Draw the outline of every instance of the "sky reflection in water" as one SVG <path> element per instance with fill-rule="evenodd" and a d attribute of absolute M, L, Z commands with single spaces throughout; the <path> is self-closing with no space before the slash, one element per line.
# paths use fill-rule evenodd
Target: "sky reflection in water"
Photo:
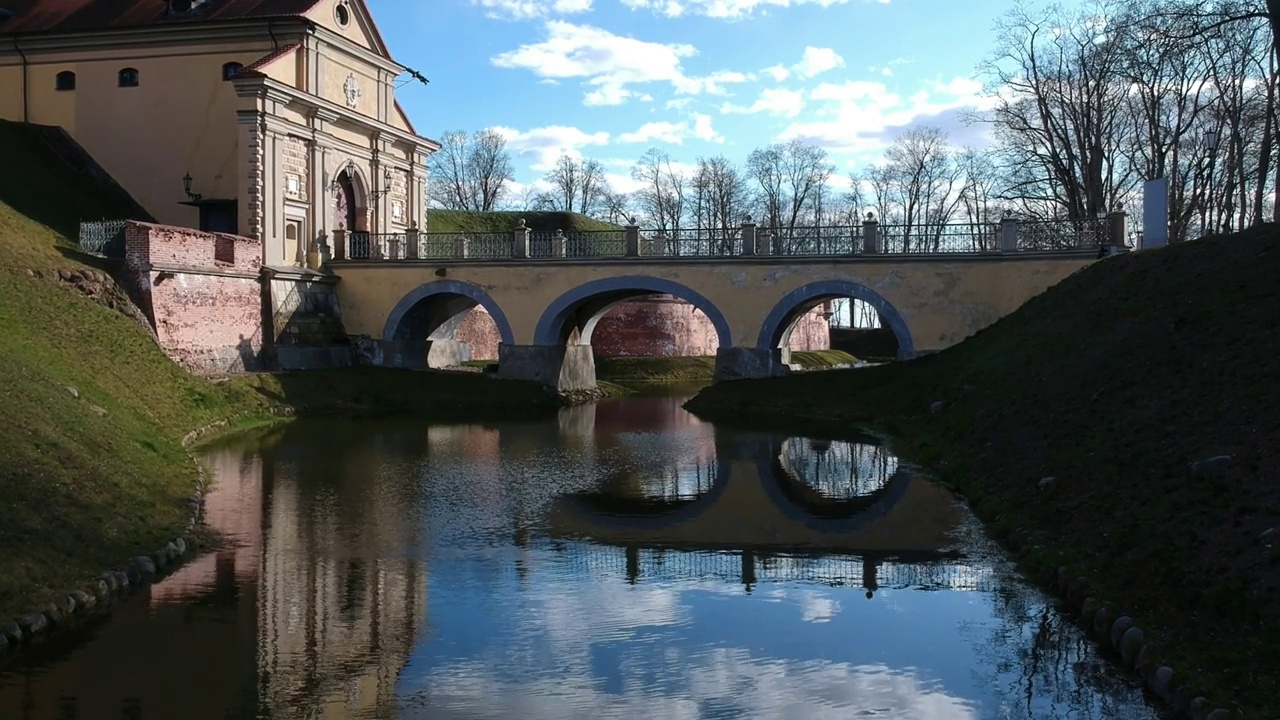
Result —
<path fill-rule="evenodd" d="M 995 561 L 963 511 L 938 487 L 894 473 L 898 462 L 878 447 L 718 431 L 683 412 L 674 398 L 641 398 L 570 411 L 545 423 L 458 426 L 373 422 L 301 423 L 213 451 L 208 460 L 219 484 L 209 499 L 210 522 L 238 539 L 238 546 L 199 559 L 69 647 L 0 676 L 0 718 L 302 718 L 600 718 L 1155 718 L 1132 685 L 1095 657 L 1086 641 Z M 175 665 L 193 671 L 183 696 L 135 679 L 164 677 Z M 125 669 L 109 661 L 124 644 L 137 651 Z"/>

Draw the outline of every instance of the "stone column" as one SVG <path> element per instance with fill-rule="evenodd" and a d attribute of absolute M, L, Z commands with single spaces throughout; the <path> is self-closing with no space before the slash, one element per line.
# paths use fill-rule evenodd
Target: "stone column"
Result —
<path fill-rule="evenodd" d="M 333 239 L 333 256 L 335 260 L 343 260 L 347 258 L 347 230 L 343 228 L 335 228 L 332 233 Z"/>
<path fill-rule="evenodd" d="M 868 212 L 866 218 L 863 222 L 863 243 L 862 254 L 879 254 L 881 251 L 878 233 L 878 223 L 873 213 Z"/>
<path fill-rule="evenodd" d="M 666 256 L 668 253 L 668 239 L 664 231 L 659 231 L 654 238 L 653 242 L 652 255 L 657 257 Z"/>
<path fill-rule="evenodd" d="M 640 228 L 634 222 L 633 218 L 628 225 L 624 227 L 625 249 L 625 255 L 628 257 L 638 257 L 640 254 L 639 250 Z"/>
<path fill-rule="evenodd" d="M 513 258 L 520 259 L 526 259 L 530 257 L 530 230 L 526 225 L 525 219 L 520 219 L 517 227 L 515 228 L 513 236 Z"/>
<path fill-rule="evenodd" d="M 742 246 L 741 254 L 744 256 L 753 256 L 757 255 L 757 225 L 749 220 L 742 223 L 740 234 Z"/>
<path fill-rule="evenodd" d="M 411 220 L 409 226 L 406 231 L 406 244 L 403 255 L 404 259 L 416 259 L 419 257 L 420 241 L 420 233 L 415 220 Z"/>
<path fill-rule="evenodd" d="M 1018 219 L 1011 217 L 1003 217 L 1000 224 L 1001 233 L 999 251 L 1003 253 L 1013 253 L 1018 251 Z"/>
<path fill-rule="evenodd" d="M 1107 214 L 1107 224 L 1109 244 L 1112 248 L 1112 252 L 1120 252 L 1132 249 L 1128 246 L 1127 239 L 1127 213 L 1123 211 L 1114 211 Z"/>
<path fill-rule="evenodd" d="M 755 245 L 756 255 L 763 256 L 768 256 L 774 254 L 774 244 L 773 233 L 771 229 L 766 228 L 762 230 L 757 228 L 755 239 Z"/>

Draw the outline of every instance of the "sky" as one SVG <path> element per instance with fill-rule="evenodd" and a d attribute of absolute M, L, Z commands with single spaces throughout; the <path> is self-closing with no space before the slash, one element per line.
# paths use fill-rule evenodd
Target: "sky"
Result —
<path fill-rule="evenodd" d="M 989 136 L 985 127 L 964 122 L 965 111 L 984 103 L 977 67 L 993 46 L 995 21 L 1013 5 L 1011 0 L 520 0 L 366 0 L 396 61 L 427 76 L 429 86 L 403 79 L 397 95 L 420 135 L 435 138 L 450 130 L 475 131 L 493 126 L 507 138 L 519 186 L 537 182 L 563 153 L 600 160 L 615 191 L 635 190 L 629 169 L 649 147 L 659 147 L 682 165 L 718 154 L 740 164 L 754 148 L 798 138 L 825 148 L 841 177 L 880 158 L 886 145 L 907 127 L 934 125 L 945 129 L 956 146 L 981 146 Z"/>

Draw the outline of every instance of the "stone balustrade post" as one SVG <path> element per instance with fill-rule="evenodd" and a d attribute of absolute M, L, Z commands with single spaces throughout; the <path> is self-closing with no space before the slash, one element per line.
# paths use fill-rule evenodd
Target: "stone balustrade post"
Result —
<path fill-rule="evenodd" d="M 333 256 L 335 260 L 343 260 L 347 258 L 347 231 L 343 228 L 338 228 L 333 230 L 333 237 L 334 245 L 333 250 L 334 254 Z"/>
<path fill-rule="evenodd" d="M 757 255 L 757 225 L 749 220 L 748 220 L 742 223 L 740 232 L 741 244 L 741 254 L 744 256 L 753 256 Z"/>
<path fill-rule="evenodd" d="M 453 254 L 455 259 L 465 259 L 468 257 L 469 243 L 468 239 L 464 234 L 459 234 L 454 239 L 454 250 Z"/>
<path fill-rule="evenodd" d="M 404 259 L 417 259 L 420 254 L 420 232 L 415 223 L 411 223 L 405 234 L 406 238 L 406 243 L 403 255 Z"/>
<path fill-rule="evenodd" d="M 624 229 L 625 249 L 625 255 L 628 257 L 639 257 L 640 253 L 640 228 L 635 224 L 634 217 Z"/>
<path fill-rule="evenodd" d="M 1016 218 L 1005 216 L 1000 223 L 1000 239 L 999 252 L 1004 253 L 1013 253 L 1018 251 L 1019 239 L 1019 222 Z"/>
<path fill-rule="evenodd" d="M 756 254 L 760 256 L 767 256 L 775 253 L 773 233 L 771 229 L 766 228 L 762 230 L 757 229 L 756 236 Z"/>
<path fill-rule="evenodd" d="M 524 219 L 520 219 L 517 227 L 515 228 L 513 236 L 513 258 L 520 259 L 526 259 L 530 257 L 530 236 L 531 232 Z"/>
<path fill-rule="evenodd" d="M 1127 221 L 1127 213 L 1123 211 L 1114 211 L 1107 214 L 1107 220 L 1108 242 L 1113 252 L 1120 252 L 1132 249 L 1128 246 L 1127 239 L 1128 226 Z"/>
<path fill-rule="evenodd" d="M 652 255 L 661 257 L 668 255 L 668 237 L 664 231 L 658 231 L 653 240 Z"/>
<path fill-rule="evenodd" d="M 863 254 L 877 254 L 881 253 L 878 230 L 878 222 L 870 211 L 863 222 Z"/>
<path fill-rule="evenodd" d="M 562 230 L 557 229 L 554 234 L 551 241 L 551 256 L 555 258 L 566 258 L 567 239 Z"/>

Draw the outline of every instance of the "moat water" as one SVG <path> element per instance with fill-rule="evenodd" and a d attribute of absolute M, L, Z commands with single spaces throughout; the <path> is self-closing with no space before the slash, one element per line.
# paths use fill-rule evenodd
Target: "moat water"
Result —
<path fill-rule="evenodd" d="M 41 646 L 23 664 L 0 674 L 0 719 L 222 720 L 246 718 L 920 718 L 1156 718 L 1137 685 L 1096 654 L 1083 634 L 1022 581 L 947 491 L 914 475 L 875 441 L 837 442 L 717 429 L 680 409 L 683 398 L 645 396 L 572 409 L 542 422 L 451 425 L 409 421 L 304 421 L 223 443 L 204 457 L 216 484 L 207 499 L 207 520 L 233 542 L 191 562 L 102 621 Z"/>

